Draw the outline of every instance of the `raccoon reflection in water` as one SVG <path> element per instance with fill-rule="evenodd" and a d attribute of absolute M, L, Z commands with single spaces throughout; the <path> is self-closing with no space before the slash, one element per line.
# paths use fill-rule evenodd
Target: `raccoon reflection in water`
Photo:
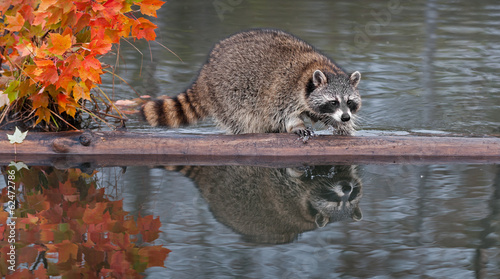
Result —
<path fill-rule="evenodd" d="M 359 206 L 359 202 L 362 196 L 362 180 L 358 177 L 356 166 L 330 166 L 312 167 L 303 169 L 295 168 L 279 169 L 262 167 L 242 166 L 188 166 L 186 167 L 168 167 L 168 169 L 178 171 L 193 180 L 217 220 L 242 235 L 246 241 L 260 243 L 287 243 L 296 239 L 301 233 L 323 227 L 329 223 L 349 219 L 357 221 L 362 220 L 362 214 Z"/>

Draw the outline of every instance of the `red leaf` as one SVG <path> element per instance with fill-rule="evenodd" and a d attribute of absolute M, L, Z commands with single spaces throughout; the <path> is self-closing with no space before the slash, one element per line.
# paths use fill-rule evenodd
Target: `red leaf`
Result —
<path fill-rule="evenodd" d="M 141 218 L 139 215 L 137 222 L 138 222 L 138 226 L 144 241 L 149 242 L 150 242 L 158 238 L 160 230 L 158 229 L 161 227 L 161 223 L 159 217 L 155 218 L 154 219 L 152 215 L 151 215 L 146 216 Z"/>
<path fill-rule="evenodd" d="M 49 102 L 49 97 L 47 93 L 45 92 L 41 92 L 37 94 L 35 94 L 31 96 L 32 104 L 34 108 L 47 107 Z"/>
<path fill-rule="evenodd" d="M 60 112 L 65 111 L 66 109 L 67 104 L 70 103 L 70 102 L 67 97 L 68 97 L 66 94 L 60 93 L 57 96 L 57 102 L 60 108 Z"/>
<path fill-rule="evenodd" d="M 101 66 L 100 61 L 93 57 L 86 57 L 81 63 L 79 70 L 78 70 L 81 78 L 83 81 L 90 80 L 95 83 L 101 83 L 101 80 L 100 75 L 103 73 L 101 69 Z"/>

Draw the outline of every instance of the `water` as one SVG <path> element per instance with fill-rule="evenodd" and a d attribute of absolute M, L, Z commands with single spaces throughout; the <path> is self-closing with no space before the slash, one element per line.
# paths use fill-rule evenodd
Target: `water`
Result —
<path fill-rule="evenodd" d="M 166 267 L 150 267 L 145 274 L 150 278 L 500 278 L 500 166 L 479 164 L 425 165 L 409 163 L 401 165 L 359 165 L 349 180 L 361 192 L 349 191 L 362 213 L 362 221 L 353 220 L 351 211 L 346 211 L 344 219 L 324 225 L 311 210 L 295 211 L 303 207 L 303 200 L 285 199 L 289 204 L 280 202 L 275 196 L 290 194 L 284 187 L 289 184 L 294 189 L 315 189 L 317 183 L 335 184 L 338 180 L 329 171 L 339 166 L 312 167 L 297 169 L 275 169 L 244 166 L 153 168 L 138 166 L 99 168 L 94 175 L 98 186 L 115 200 L 123 199 L 123 209 L 133 215 L 160 217 L 162 234 L 148 245 L 162 245 L 172 251 L 165 262 Z M 175 55 L 157 43 L 132 42 L 136 48 L 122 42 L 120 65 L 117 73 L 126 80 L 141 94 L 174 96 L 189 85 L 215 42 L 237 31 L 257 27 L 279 28 L 294 34 L 315 46 L 349 71 L 359 70 L 362 74 L 360 86 L 363 102 L 360 114 L 362 121 L 359 135 L 426 134 L 479 136 L 500 134 L 500 103 L 498 70 L 500 65 L 500 5 L 495 1 L 350 1 L 238 1 L 220 0 L 212 1 L 172 0 L 165 4 L 154 21 L 158 26 L 158 42 L 170 49 Z M 150 128 L 135 115 L 130 115 L 126 126 L 132 131 L 166 133 L 221 133 L 210 121 L 191 127 L 167 130 Z M 137 97 L 129 87 L 116 81 L 114 100 Z M 300 226 L 283 230 L 288 222 L 308 215 Z M 238 196 L 237 191 L 250 191 L 252 185 L 262 190 L 251 198 L 247 195 Z M 112 92 L 111 78 L 103 81 L 103 89 Z M 262 189 L 265 185 L 276 192 L 266 197 Z M 227 10 L 216 10 L 214 4 L 226 3 Z M 111 57 L 107 63 L 114 64 L 115 59 Z M 83 169 L 92 174 L 94 169 Z"/>
<path fill-rule="evenodd" d="M 360 90 L 364 104 L 359 114 L 362 118 L 361 132 L 393 132 L 434 131 L 467 135 L 491 135 L 500 133 L 500 103 L 498 70 L 500 58 L 499 36 L 500 6 L 494 1 L 469 2 L 465 1 L 363 1 L 349 2 L 327 1 L 221 1 L 170 1 L 163 6 L 155 22 L 159 27 L 157 40 L 176 54 L 182 61 L 157 43 L 134 43 L 141 51 L 143 55 L 126 43 L 122 43 L 120 69 L 119 73 L 141 94 L 174 96 L 189 86 L 214 43 L 238 31 L 258 27 L 278 28 L 292 33 L 305 40 L 333 59 L 348 71 L 359 70 L 362 74 Z M 116 88 L 116 98 L 128 99 L 136 96 L 126 85 Z M 213 4 L 218 2 L 238 4 L 231 10 L 226 10 L 220 18 Z M 143 130 L 150 130 L 148 126 L 132 115 L 127 127 Z M 176 132 L 219 132 L 210 124 Z M 114 64 L 114 58 L 109 62 Z"/>

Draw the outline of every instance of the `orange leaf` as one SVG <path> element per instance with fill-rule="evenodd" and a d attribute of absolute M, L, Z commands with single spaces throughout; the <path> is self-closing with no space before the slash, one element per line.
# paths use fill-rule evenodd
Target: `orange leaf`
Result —
<path fill-rule="evenodd" d="M 138 39 L 144 38 L 147 40 L 155 40 L 156 36 L 154 30 L 157 26 L 148 20 L 144 18 L 138 18 L 134 23 L 132 34 L 134 36 Z"/>
<path fill-rule="evenodd" d="M 21 56 L 25 56 L 29 55 L 33 53 L 34 54 L 36 49 L 35 45 L 30 41 L 25 40 L 23 41 L 22 42 L 20 39 L 19 44 L 18 43 L 15 47 L 18 51 L 20 55 Z"/>
<path fill-rule="evenodd" d="M 88 224 L 97 224 L 102 222 L 104 218 L 103 217 L 104 211 L 107 207 L 107 203 L 101 202 L 103 203 L 96 203 L 94 207 L 95 208 L 90 208 L 90 207 L 87 203 L 87 207 L 83 215 L 83 221 Z"/>
<path fill-rule="evenodd" d="M 33 194 L 35 195 L 30 195 L 26 196 L 26 204 L 28 208 L 35 210 L 38 212 L 49 209 L 50 208 L 50 204 L 47 200 L 46 196 L 42 194 Z"/>
<path fill-rule="evenodd" d="M 76 259 L 77 257 L 78 249 L 78 245 L 72 243 L 68 240 L 64 240 L 62 243 L 56 244 L 57 250 L 59 254 L 59 259 L 58 263 L 62 263 L 66 262 L 71 258 Z"/>
<path fill-rule="evenodd" d="M 12 32 L 17 32 L 21 30 L 25 22 L 25 20 L 21 14 L 19 13 L 18 12 L 15 16 L 11 16 L 5 15 L 5 22 L 7 25 L 8 26 L 4 28 Z"/>
<path fill-rule="evenodd" d="M 44 266 L 43 264 L 40 264 L 37 269 L 37 270 L 34 271 L 34 277 L 37 278 L 44 278 L 48 277 L 45 275 L 47 275 L 47 271 Z"/>
<path fill-rule="evenodd" d="M 104 17 L 110 18 L 114 17 L 122 8 L 123 7 L 123 3 L 121 3 L 126 1 L 107 0 L 103 5 L 104 8 L 103 13 L 106 16 Z"/>
<path fill-rule="evenodd" d="M 4 239 L 4 234 L 6 226 L 4 225 L 2 226 L 0 226 L 0 241 L 3 241 Z"/>
<path fill-rule="evenodd" d="M 57 101 L 59 106 L 63 109 L 65 109 L 68 102 L 67 97 L 64 93 L 59 93 L 57 96 Z"/>
<path fill-rule="evenodd" d="M 38 59 L 34 61 L 38 68 L 31 73 L 35 75 L 34 80 L 38 82 L 40 82 L 46 85 L 54 84 L 58 81 L 59 77 L 59 75 L 56 66 L 52 60 L 44 59 Z"/>
<path fill-rule="evenodd" d="M 51 113 L 49 109 L 45 107 L 41 107 L 37 109 L 36 108 L 35 116 L 37 116 L 38 117 L 35 124 L 37 124 L 41 122 L 43 120 L 49 124 L 50 118 Z"/>
<path fill-rule="evenodd" d="M 100 61 L 93 57 L 86 57 L 84 61 L 82 61 L 79 70 L 80 77 L 83 81 L 90 80 L 93 82 L 97 83 L 101 83 L 101 80 L 100 75 L 103 73 L 101 69 L 101 66 Z"/>
<path fill-rule="evenodd" d="M 110 262 L 109 261 L 110 267 L 114 273 L 119 273 L 120 277 L 124 277 L 126 274 L 127 270 L 131 269 L 130 268 L 130 262 L 126 260 L 125 253 L 122 251 L 116 251 L 112 253 L 112 254 Z"/>
<path fill-rule="evenodd" d="M 33 215 L 29 213 L 26 215 L 28 215 L 27 218 L 22 218 L 20 221 L 20 223 L 29 224 L 36 224 L 38 222 L 39 218 L 34 215 Z"/>
<path fill-rule="evenodd" d="M 85 85 L 85 83 L 81 83 L 80 81 L 80 83 L 75 85 L 73 88 L 73 97 L 77 103 L 80 99 L 85 99 L 90 100 L 90 92 Z"/>
<path fill-rule="evenodd" d="M 35 64 L 39 67 L 44 67 L 53 66 L 54 64 L 54 62 L 52 60 L 48 59 L 38 59 L 34 60 Z"/>
<path fill-rule="evenodd" d="M 38 8 L 39 11 L 45 11 L 50 7 L 54 6 L 58 1 L 59 0 L 44 0 L 43 2 L 42 0 Z"/>
<path fill-rule="evenodd" d="M 140 248 L 138 254 L 146 258 L 148 263 L 148 267 L 157 266 L 164 267 L 164 262 L 171 250 L 161 246 L 148 246 Z"/>
<path fill-rule="evenodd" d="M 49 41 L 52 45 L 52 47 L 48 49 L 52 54 L 56 55 L 60 55 L 64 54 L 67 50 L 71 48 L 72 45 L 71 36 L 70 34 L 64 36 L 56 33 L 52 33 Z"/>
<path fill-rule="evenodd" d="M 89 44 L 89 48 L 91 52 L 90 56 L 101 55 L 106 54 L 111 49 L 112 45 L 111 40 L 105 36 L 105 34 L 104 29 L 100 29 L 99 31 L 94 34 L 93 33 L 93 38 Z"/>
<path fill-rule="evenodd" d="M 156 219 L 151 215 L 150 215 L 142 217 L 139 216 L 137 220 L 139 229 L 143 238 L 144 241 L 149 242 L 150 242 L 158 238 L 160 230 L 159 229 L 161 226 L 161 222 L 158 216 Z"/>
<path fill-rule="evenodd" d="M 4 211 L 0 211 L 0 224 L 6 224 L 7 220 L 9 215 L 8 212 Z"/>
<path fill-rule="evenodd" d="M 141 12 L 146 15 L 157 17 L 156 11 L 162 6 L 165 2 L 158 0 L 144 0 L 138 4 L 140 7 Z"/>
<path fill-rule="evenodd" d="M 77 190 L 73 185 L 70 180 L 68 180 L 64 183 L 59 182 L 59 192 L 64 195 L 71 195 L 77 193 Z M 62 95 L 64 95 L 63 93 Z M 65 96 L 66 98 L 66 95 Z"/>

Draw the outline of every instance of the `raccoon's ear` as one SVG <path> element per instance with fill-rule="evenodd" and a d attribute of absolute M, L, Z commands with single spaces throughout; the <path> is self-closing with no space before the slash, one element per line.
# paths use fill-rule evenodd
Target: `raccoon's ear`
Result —
<path fill-rule="evenodd" d="M 362 212 L 360 208 L 358 207 L 360 206 L 356 206 L 353 211 L 352 215 L 352 219 L 356 221 L 361 221 L 362 219 Z"/>
<path fill-rule="evenodd" d="M 327 79 L 323 72 L 319 70 L 316 70 L 313 74 L 313 83 L 315 87 L 319 87 L 319 86 L 327 83 Z"/>
<path fill-rule="evenodd" d="M 350 78 L 350 83 L 353 87 L 357 87 L 360 81 L 361 77 L 361 75 L 359 71 L 356 71 L 351 74 L 349 80 Z"/>

